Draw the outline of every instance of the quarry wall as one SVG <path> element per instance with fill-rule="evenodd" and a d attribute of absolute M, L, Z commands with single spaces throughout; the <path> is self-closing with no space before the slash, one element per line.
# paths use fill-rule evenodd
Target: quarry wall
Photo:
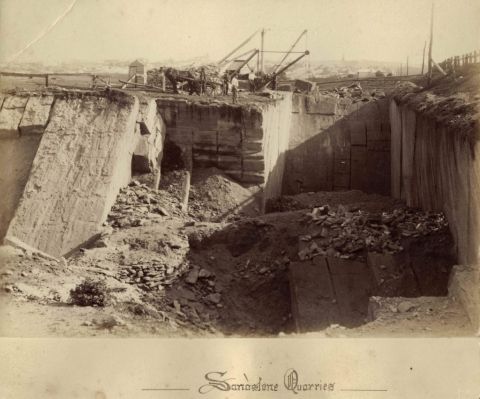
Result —
<path fill-rule="evenodd" d="M 478 138 L 461 129 L 455 129 L 437 121 L 423 112 L 419 112 L 404 104 L 392 100 L 390 104 L 390 114 L 392 133 L 391 191 L 393 197 L 404 199 L 408 205 L 434 211 L 443 211 L 448 219 L 452 235 L 456 244 L 456 252 L 458 263 L 464 266 L 455 268 L 451 280 L 451 289 L 455 295 L 459 297 L 466 309 L 474 325 L 479 327 L 480 315 L 480 282 L 479 278 L 480 220 L 479 210 L 480 198 L 480 147 Z"/>
<path fill-rule="evenodd" d="M 284 168 L 284 153 L 287 149 L 291 112 L 291 95 L 287 93 L 275 101 L 265 101 L 241 106 L 222 103 L 202 103 L 176 98 L 157 98 L 157 106 L 166 126 L 166 140 L 172 142 L 192 157 L 193 168 L 214 166 L 246 186 L 263 185 L 263 200 L 280 195 Z"/>
<path fill-rule="evenodd" d="M 333 94 L 314 96 L 310 95 L 294 94 L 289 144 L 285 162 L 285 173 L 283 183 L 283 194 L 292 194 L 309 191 L 358 189 L 370 193 L 388 194 L 390 189 L 389 165 L 390 161 L 390 127 L 388 113 L 388 102 L 385 98 L 354 102 L 349 98 L 343 98 Z"/>
<path fill-rule="evenodd" d="M 420 207 L 426 210 L 444 211 L 451 225 L 451 229 L 457 246 L 457 256 L 460 263 L 467 264 L 478 264 L 480 239 L 479 232 L 480 224 L 478 208 L 480 201 L 480 183 L 479 142 L 461 131 L 448 128 L 425 115 L 412 110 L 406 105 L 399 105 L 393 99 L 389 106 L 392 126 L 392 153 L 391 172 L 392 176 L 391 185 L 392 196 L 404 199 L 409 206 Z"/>
<path fill-rule="evenodd" d="M 159 174 L 165 131 L 165 126 L 158 114 L 155 100 L 147 98 L 139 100 L 134 96 L 114 91 L 102 93 L 61 91 L 54 94 L 48 93 L 9 95 L 0 97 L 0 185 L 2 192 L 0 207 L 0 240 L 15 245 L 57 257 L 66 255 L 98 234 L 120 188 L 128 184 L 131 178 L 133 157 L 144 167 L 143 173 Z"/>
<path fill-rule="evenodd" d="M 292 101 L 289 92 L 275 100 L 263 99 L 248 106 L 242 105 L 193 103 L 179 99 L 139 97 L 113 91 L 104 93 L 63 91 L 42 95 L 11 95 L 1 98 L 3 106 L 0 111 L 0 144 L 1 158 L 0 183 L 5 192 L 0 207 L 0 237 L 4 242 L 41 252 L 55 257 L 66 256 L 98 234 L 120 188 L 128 184 L 132 173 L 152 173 L 155 177 L 154 184 L 158 184 L 165 137 L 192 155 L 193 167 L 216 166 L 245 185 L 259 185 L 262 200 L 280 195 L 284 169 L 284 155 L 288 145 Z"/>

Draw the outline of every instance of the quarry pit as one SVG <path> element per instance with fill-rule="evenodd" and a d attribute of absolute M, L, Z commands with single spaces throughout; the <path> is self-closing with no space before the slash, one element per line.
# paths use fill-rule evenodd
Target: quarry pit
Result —
<path fill-rule="evenodd" d="M 479 327 L 478 242 L 479 217 L 477 211 L 480 176 L 478 157 L 478 74 L 472 72 L 456 83 L 441 77 L 428 91 L 420 82 L 375 88 L 358 96 L 355 87 L 305 94 L 276 91 L 265 97 L 253 94 L 240 95 L 239 105 L 223 99 L 121 90 L 96 91 L 51 89 L 33 92 L 11 91 L 0 95 L 0 185 L 3 195 L 0 210 L 0 252 L 2 335 L 29 336 L 88 336 L 92 335 L 147 336 L 262 336 L 305 334 L 328 336 L 473 336 Z M 102 306 L 75 306 L 70 292 L 87 280 L 101 283 L 108 301 Z"/>

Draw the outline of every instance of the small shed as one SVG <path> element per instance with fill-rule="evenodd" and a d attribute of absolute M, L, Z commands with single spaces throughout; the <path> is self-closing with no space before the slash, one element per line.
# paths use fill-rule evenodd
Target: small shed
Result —
<path fill-rule="evenodd" d="M 138 60 L 133 61 L 129 66 L 128 80 L 130 80 L 135 74 L 136 76 L 133 82 L 138 83 L 145 84 L 146 82 L 146 68 L 145 64 Z"/>

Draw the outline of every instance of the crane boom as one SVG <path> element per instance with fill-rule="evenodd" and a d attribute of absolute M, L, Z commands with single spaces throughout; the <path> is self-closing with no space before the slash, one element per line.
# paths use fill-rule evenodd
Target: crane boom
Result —
<path fill-rule="evenodd" d="M 273 72 L 276 72 L 281 65 L 290 54 L 301 39 L 307 32 L 307 30 L 304 30 L 299 36 L 296 40 L 292 45 L 288 51 L 276 67 Z"/>
<path fill-rule="evenodd" d="M 252 59 L 259 53 L 259 51 L 258 49 L 254 49 L 252 54 L 245 60 L 242 63 L 239 67 L 237 67 L 235 71 L 231 74 L 229 76 L 230 79 L 234 76 Z"/>
<path fill-rule="evenodd" d="M 257 88 L 259 89 L 263 89 L 279 75 L 282 73 L 291 66 L 298 62 L 299 61 L 304 57 L 308 55 L 309 55 L 309 51 L 307 49 L 305 52 L 285 66 L 278 71 L 267 77 L 267 79 L 262 82 L 260 87 Z"/>
<path fill-rule="evenodd" d="M 232 51 L 219 61 L 218 64 L 219 65 L 226 61 L 228 58 L 245 45 L 260 31 L 258 30 L 257 30 L 249 37 Z"/>

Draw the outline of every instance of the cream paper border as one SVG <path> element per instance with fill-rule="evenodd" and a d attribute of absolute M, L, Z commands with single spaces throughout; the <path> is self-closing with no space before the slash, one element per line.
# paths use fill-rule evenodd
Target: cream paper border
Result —
<path fill-rule="evenodd" d="M 0 339 L 0 398 L 11 399 L 72 398 L 105 399 L 130 398 L 135 399 L 240 398 L 415 399 L 480 399 L 480 342 L 477 338 L 453 339 L 334 339 L 285 338 L 269 339 L 4 339 Z M 204 375 L 210 372 L 224 372 L 230 386 L 249 383 L 258 387 L 259 377 L 262 384 L 278 384 L 277 391 L 223 391 L 216 388 L 198 390 L 208 383 Z M 291 373 L 293 368 L 296 372 L 298 384 L 289 390 L 285 388 L 285 374 Z M 305 384 L 313 390 L 299 391 Z M 217 373 L 212 380 L 217 381 L 222 379 Z M 334 384 L 332 392 L 325 384 Z M 314 391 L 315 384 L 322 389 Z"/>
<path fill-rule="evenodd" d="M 45 398 L 72 399 L 124 399 L 252 398 L 397 399 L 480 399 L 480 341 L 474 338 L 464 339 L 419 339 L 415 338 L 395 339 L 321 339 L 295 338 L 249 339 L 23 339 L 0 338 L 0 399 L 41 399 Z M 202 395 L 198 390 L 206 384 L 205 374 L 210 372 L 226 372 L 225 378 L 237 378 L 228 383 L 256 383 L 261 376 L 263 384 L 278 383 L 278 391 L 222 391 L 215 388 Z M 334 384 L 334 391 L 297 391 L 285 389 L 284 377 L 288 370 L 295 370 L 299 385 L 310 384 Z"/>

